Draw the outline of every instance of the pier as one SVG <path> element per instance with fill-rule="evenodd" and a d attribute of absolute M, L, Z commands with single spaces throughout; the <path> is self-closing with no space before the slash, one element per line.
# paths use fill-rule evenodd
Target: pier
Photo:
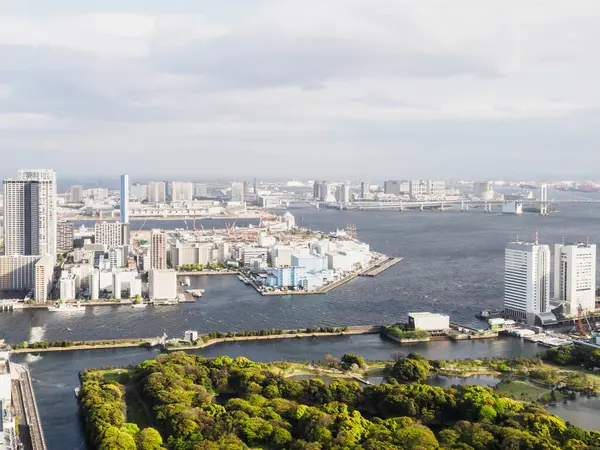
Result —
<path fill-rule="evenodd" d="M 19 428 L 19 435 L 26 449 L 37 450 L 47 450 L 45 439 L 40 418 L 37 404 L 34 393 L 30 374 L 28 369 L 24 366 L 19 364 L 11 363 L 12 380 L 13 404 L 15 408 L 16 416 L 20 419 Z"/>
<path fill-rule="evenodd" d="M 390 257 L 385 260 L 367 268 L 357 274 L 360 276 L 370 277 L 374 277 L 380 274 L 384 271 L 390 268 L 396 264 L 402 261 L 404 259 L 401 257 Z"/>

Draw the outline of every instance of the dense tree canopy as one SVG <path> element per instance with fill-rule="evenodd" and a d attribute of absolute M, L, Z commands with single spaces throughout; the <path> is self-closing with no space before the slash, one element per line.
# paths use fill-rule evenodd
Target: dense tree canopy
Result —
<path fill-rule="evenodd" d="M 221 357 L 210 359 L 179 352 L 159 355 L 155 360 L 145 362 L 130 372 L 130 379 L 134 381 L 144 402 L 152 412 L 156 427 L 139 430 L 135 425 L 125 423 L 122 411 L 122 390 L 118 383 L 106 381 L 97 373 L 85 373 L 80 399 L 81 411 L 86 420 L 90 441 L 98 448 L 158 450 L 161 446 L 176 450 L 246 449 L 251 448 L 305 450 L 475 449 L 585 449 L 600 448 L 600 433 L 584 431 L 563 421 L 532 405 L 500 396 L 489 388 L 474 386 L 444 389 L 423 384 L 404 382 L 422 380 L 430 371 L 429 363 L 417 354 L 400 359 L 390 368 L 390 382 L 361 388 L 357 382 L 339 378 L 327 385 L 319 379 L 295 380 L 285 378 L 275 366 L 254 362 L 244 358 Z M 350 366 L 362 364 L 361 357 L 346 354 L 341 363 Z"/>

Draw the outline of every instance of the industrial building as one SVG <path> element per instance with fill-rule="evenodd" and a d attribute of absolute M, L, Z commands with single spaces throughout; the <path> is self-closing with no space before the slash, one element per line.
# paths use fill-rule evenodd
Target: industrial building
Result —
<path fill-rule="evenodd" d="M 551 262 L 550 249 L 548 245 L 539 245 L 536 238 L 536 243 L 518 242 L 511 242 L 505 250 L 504 299 L 505 314 L 509 317 L 525 320 L 532 325 L 535 321 L 535 316 L 543 313 L 550 312 L 550 268 Z"/>
<path fill-rule="evenodd" d="M 448 315 L 436 313 L 424 312 L 408 313 L 408 328 L 429 331 L 441 331 L 450 329 L 450 320 Z"/>

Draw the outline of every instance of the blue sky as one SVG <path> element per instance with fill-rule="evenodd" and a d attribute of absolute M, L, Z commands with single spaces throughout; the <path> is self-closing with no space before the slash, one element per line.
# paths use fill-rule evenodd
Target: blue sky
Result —
<path fill-rule="evenodd" d="M 599 141 L 600 67 L 600 2 L 588 0 L 562 1 L 507 0 L 405 1 L 373 0 L 259 0 L 183 1 L 143 0 L 97 2 L 68 0 L 0 0 L 0 172 L 12 173 L 16 168 L 33 165 L 53 167 L 65 175 L 110 175 L 127 171 L 135 176 L 201 177 L 408 178 L 593 178 L 600 163 Z"/>

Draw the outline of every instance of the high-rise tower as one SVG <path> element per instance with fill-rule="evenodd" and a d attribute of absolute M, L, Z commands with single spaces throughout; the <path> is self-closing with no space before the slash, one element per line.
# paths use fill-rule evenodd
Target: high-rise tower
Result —
<path fill-rule="evenodd" d="M 122 174 L 120 181 L 120 222 L 124 224 L 129 223 L 129 178 L 127 174 Z"/>
<path fill-rule="evenodd" d="M 554 289 L 554 301 L 565 303 L 569 314 L 577 314 L 580 306 L 583 312 L 593 311 L 595 307 L 596 275 L 596 245 L 580 243 L 567 245 L 561 244 L 555 244 Z"/>
<path fill-rule="evenodd" d="M 41 257 L 50 255 L 56 259 L 57 243 L 57 199 L 56 174 L 54 170 L 42 169 L 44 170 L 20 170 L 16 179 L 4 179 L 4 242 L 6 255 L 36 255 Z"/>

